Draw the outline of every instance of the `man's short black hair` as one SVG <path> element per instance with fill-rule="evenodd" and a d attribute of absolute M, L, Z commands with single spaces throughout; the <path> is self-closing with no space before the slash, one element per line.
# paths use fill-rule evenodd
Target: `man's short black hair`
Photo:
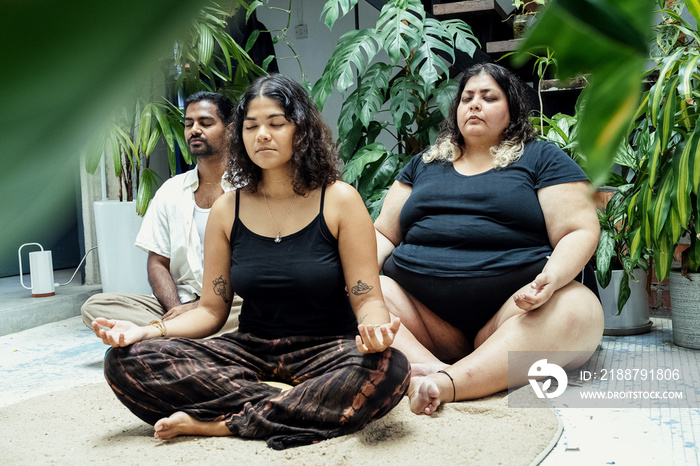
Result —
<path fill-rule="evenodd" d="M 227 125 L 231 122 L 233 115 L 233 109 L 234 105 L 230 99 L 218 93 L 204 91 L 200 91 L 191 95 L 185 99 L 184 106 L 186 110 L 189 105 L 196 102 L 204 101 L 208 101 L 214 104 L 217 108 L 217 114 L 224 124 Z"/>

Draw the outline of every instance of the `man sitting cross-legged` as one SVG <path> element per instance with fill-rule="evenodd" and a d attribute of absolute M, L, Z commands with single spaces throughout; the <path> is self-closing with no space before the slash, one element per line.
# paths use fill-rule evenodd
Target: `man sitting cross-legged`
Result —
<path fill-rule="evenodd" d="M 227 164 L 227 153 L 226 130 L 232 116 L 233 104 L 228 98 L 216 93 L 198 92 L 185 100 L 185 136 L 190 151 L 198 161 L 194 169 L 167 180 L 159 189 L 151 202 L 134 245 L 148 252 L 148 279 L 154 296 L 114 293 L 102 293 L 93 296 L 86 301 L 81 310 L 84 323 L 92 329 L 92 321 L 99 317 L 126 320 L 143 326 L 154 320 L 167 320 L 197 307 L 202 288 L 203 272 L 203 245 L 205 228 L 210 209 L 216 199 L 225 192 L 234 189 L 232 185 L 222 178 Z M 221 332 L 231 332 L 238 326 L 238 315 L 242 301 L 238 296 L 234 296 L 230 315 Z"/>

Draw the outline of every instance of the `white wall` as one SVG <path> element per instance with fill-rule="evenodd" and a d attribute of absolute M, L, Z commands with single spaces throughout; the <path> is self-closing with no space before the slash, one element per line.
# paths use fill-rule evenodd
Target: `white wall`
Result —
<path fill-rule="evenodd" d="M 319 19 L 326 0 L 293 0 L 290 26 L 286 38 L 295 51 L 301 63 L 301 71 L 298 62 L 294 59 L 292 50 L 281 39 L 275 46 L 280 72 L 300 82 L 304 80 L 314 84 L 320 77 L 341 35 L 355 28 L 355 15 L 353 10 L 335 23 L 332 31 Z M 290 1 L 286 0 L 271 0 L 268 4 L 257 9 L 258 18 L 274 35 L 281 35 L 280 29 L 285 28 L 289 16 L 285 13 L 269 7 L 288 9 Z M 335 92 L 328 99 L 323 110 L 324 118 L 337 136 L 337 121 L 343 100 L 341 95 Z M 359 28 L 374 27 L 380 12 L 363 0 L 359 0 L 357 7 L 359 11 Z M 308 38 L 295 39 L 295 26 L 300 24 L 306 24 L 308 32 Z"/>

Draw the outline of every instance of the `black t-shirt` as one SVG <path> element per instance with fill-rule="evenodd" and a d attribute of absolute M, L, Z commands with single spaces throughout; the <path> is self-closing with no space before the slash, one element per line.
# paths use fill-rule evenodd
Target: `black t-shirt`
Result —
<path fill-rule="evenodd" d="M 398 175 L 397 180 L 412 186 L 412 192 L 400 213 L 400 226 L 404 241 L 393 251 L 393 259 L 397 266 L 415 273 L 446 277 L 474 277 L 499 275 L 523 264 L 529 264 L 545 258 L 552 251 L 537 194 L 539 188 L 575 181 L 586 181 L 587 177 L 581 168 L 553 143 L 534 141 L 527 144 L 521 158 L 507 167 L 494 169 L 472 176 L 460 175 L 450 163 L 436 161 L 426 164 L 420 154 L 414 157 Z"/>

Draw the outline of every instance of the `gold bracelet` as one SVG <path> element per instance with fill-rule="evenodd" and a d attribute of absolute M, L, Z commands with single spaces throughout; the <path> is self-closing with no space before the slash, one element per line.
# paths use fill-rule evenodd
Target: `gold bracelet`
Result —
<path fill-rule="evenodd" d="M 149 322 L 148 326 L 149 325 L 155 326 L 160 332 L 160 337 L 165 337 L 167 334 L 167 329 L 165 325 L 162 321 L 156 320 L 152 320 L 154 321 Z"/>

